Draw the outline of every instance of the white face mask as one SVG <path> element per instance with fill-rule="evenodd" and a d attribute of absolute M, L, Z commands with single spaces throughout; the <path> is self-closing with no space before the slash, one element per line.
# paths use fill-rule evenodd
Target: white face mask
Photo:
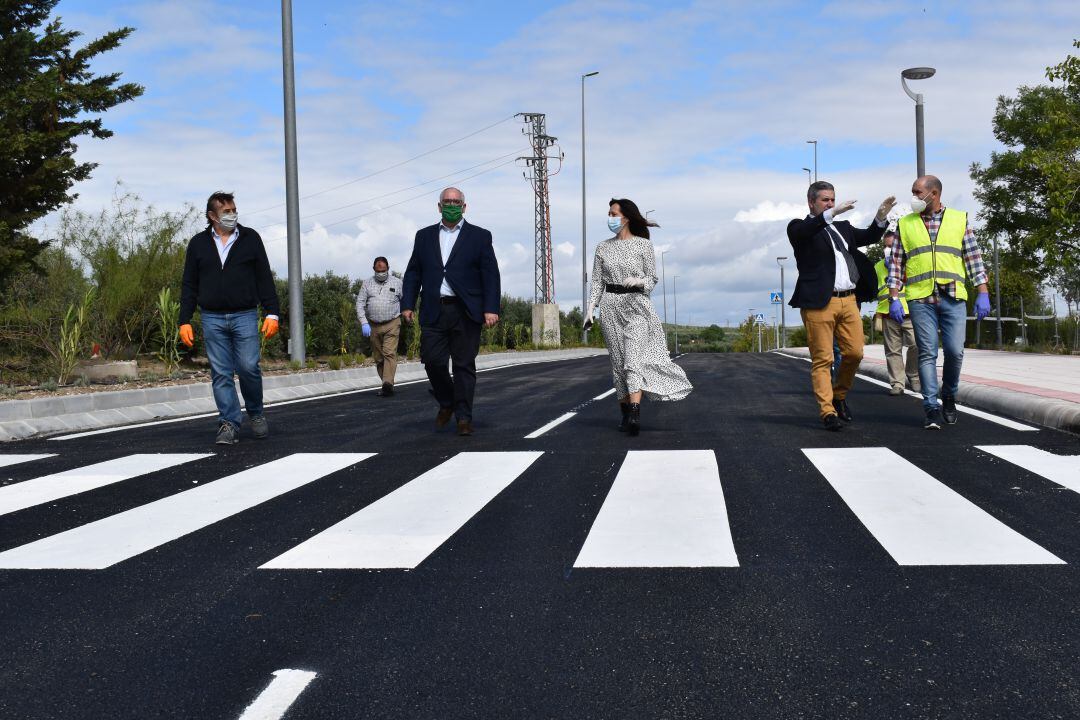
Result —
<path fill-rule="evenodd" d="M 607 222 L 609 230 L 613 233 L 618 234 L 622 227 L 623 223 L 623 218 L 618 217 L 608 216 Z"/>
<path fill-rule="evenodd" d="M 381 283 L 386 282 L 389 276 L 389 271 L 384 271 L 382 272 L 375 272 L 374 277 L 376 281 Z"/>
<path fill-rule="evenodd" d="M 219 224 L 226 229 L 231 230 L 235 229 L 238 219 L 237 213 L 220 213 L 218 219 Z"/>
<path fill-rule="evenodd" d="M 927 202 L 917 196 L 913 196 L 911 202 L 911 208 L 913 212 L 921 214 L 927 207 Z"/>

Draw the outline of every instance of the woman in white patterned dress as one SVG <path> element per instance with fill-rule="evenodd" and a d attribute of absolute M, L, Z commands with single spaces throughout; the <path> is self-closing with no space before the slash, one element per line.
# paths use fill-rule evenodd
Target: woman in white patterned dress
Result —
<path fill-rule="evenodd" d="M 640 429 L 640 403 L 643 396 L 660 401 L 681 400 L 693 389 L 683 370 L 670 359 L 666 343 L 666 335 L 649 296 L 656 283 L 654 249 L 649 237 L 649 228 L 658 225 L 646 220 L 632 201 L 625 199 L 612 199 L 609 204 L 608 225 L 615 236 L 599 244 L 595 251 L 590 299 L 585 318 L 585 328 L 591 327 L 594 308 L 599 307 L 601 327 L 609 352 L 615 388 L 622 415 L 620 430 L 636 436 Z"/>

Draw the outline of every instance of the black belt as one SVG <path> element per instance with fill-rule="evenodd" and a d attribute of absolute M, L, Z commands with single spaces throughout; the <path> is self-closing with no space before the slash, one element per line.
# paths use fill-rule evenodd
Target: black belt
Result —
<path fill-rule="evenodd" d="M 840 298 L 849 296 L 855 294 L 856 290 L 846 290 L 842 291 L 834 291 L 831 296 Z"/>
<path fill-rule="evenodd" d="M 642 293 L 644 292 L 643 288 L 630 288 L 620 285 L 606 284 L 605 288 L 606 292 L 617 294 L 638 293 Z"/>
<path fill-rule="evenodd" d="M 453 304 L 458 302 L 459 298 L 455 296 L 440 296 L 440 302 L 443 304 Z"/>

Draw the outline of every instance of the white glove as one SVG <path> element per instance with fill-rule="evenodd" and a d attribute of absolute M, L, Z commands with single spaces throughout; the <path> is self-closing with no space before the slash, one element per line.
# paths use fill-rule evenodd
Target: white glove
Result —
<path fill-rule="evenodd" d="M 628 288 L 644 288 L 645 284 L 644 278 L 636 277 L 629 277 L 624 280 L 623 285 Z"/>

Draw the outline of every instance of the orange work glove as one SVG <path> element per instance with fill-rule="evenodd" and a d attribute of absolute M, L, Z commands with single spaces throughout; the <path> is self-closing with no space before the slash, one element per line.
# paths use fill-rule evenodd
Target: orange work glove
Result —
<path fill-rule="evenodd" d="M 179 337 L 182 343 L 189 348 L 193 347 L 194 343 L 194 332 L 191 324 L 184 324 L 179 327 Z"/>
<path fill-rule="evenodd" d="M 262 334 L 268 339 L 274 336 L 279 331 L 279 320 L 267 317 L 263 320 L 261 330 Z"/>

